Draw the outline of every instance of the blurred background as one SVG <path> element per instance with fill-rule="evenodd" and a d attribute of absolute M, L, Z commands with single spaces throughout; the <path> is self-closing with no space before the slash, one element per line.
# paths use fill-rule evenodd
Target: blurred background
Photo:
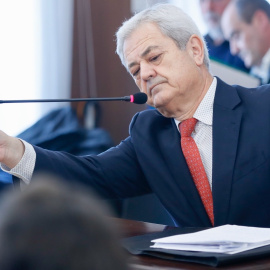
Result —
<path fill-rule="evenodd" d="M 1 35 L 0 52 L 0 100 L 12 99 L 58 98 L 81 97 L 99 97 L 128 95 L 137 91 L 133 81 L 128 75 L 115 54 L 115 47 L 114 34 L 123 20 L 132 14 L 158 2 L 167 2 L 175 4 L 190 14 L 204 35 L 206 30 L 199 8 L 199 0 L 191 0 L 187 1 L 181 0 L 116 0 L 112 1 L 98 0 L 13 0 L 6 1 L 0 0 L 0 31 Z M 0 104 L 0 128 L 11 135 L 17 135 L 37 121 L 41 117 L 53 109 L 65 105 L 60 103 L 38 104 Z M 114 103 L 101 103 L 102 111 L 101 124 L 111 135 L 116 144 L 127 136 L 127 128 L 132 116 L 136 111 L 144 109 L 143 106 Z M 72 105 L 77 107 L 82 105 Z"/>
<path fill-rule="evenodd" d="M 89 97 L 120 96 L 138 92 L 133 82 L 128 75 L 115 54 L 115 48 L 114 33 L 125 18 L 138 11 L 158 2 L 170 2 L 181 7 L 195 19 L 204 34 L 205 28 L 198 7 L 198 0 L 180 1 L 182 0 L 161 1 L 141 0 L 116 0 L 112 1 L 96 0 L 15 0 L 4 1 L 0 0 L 0 31 L 1 35 L 0 52 L 0 99 L 27 99 L 50 98 Z M 55 103 L 26 104 L 0 104 L 0 127 L 9 134 L 15 136 L 33 124 L 41 117 L 53 109 L 67 104 Z M 102 111 L 101 124 L 111 135 L 116 144 L 127 136 L 128 125 L 132 116 L 136 111 L 144 109 L 144 106 L 116 103 L 101 103 Z"/>

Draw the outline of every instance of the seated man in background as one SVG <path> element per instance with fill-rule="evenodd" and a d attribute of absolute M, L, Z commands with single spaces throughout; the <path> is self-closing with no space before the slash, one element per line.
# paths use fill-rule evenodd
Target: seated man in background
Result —
<path fill-rule="evenodd" d="M 230 49 L 229 42 L 225 40 L 221 26 L 221 17 L 226 7 L 231 0 L 200 0 L 200 5 L 201 13 L 207 27 L 208 33 L 204 37 L 209 51 L 209 55 L 210 59 L 212 59 L 243 71 L 248 72 L 250 69 L 246 68 L 242 60 L 238 56 L 234 56 L 230 53 Z"/>
<path fill-rule="evenodd" d="M 261 79 L 261 84 L 265 84 L 270 82 L 270 4 L 265 0 L 233 0 L 227 7 L 222 18 L 222 26 L 225 36 L 230 42 L 230 50 L 233 55 L 238 55 L 244 62 L 247 67 L 251 68 L 251 73 Z"/>
<path fill-rule="evenodd" d="M 97 203 L 95 198 L 89 190 L 76 185 L 70 185 L 64 184 L 59 181 L 53 180 L 48 177 L 43 176 L 37 178 L 35 182 L 27 189 L 22 192 L 15 192 L 11 191 L 4 193 L 0 203 L 0 270 L 50 270 L 55 269 L 62 270 L 127 270 L 127 263 L 123 251 L 120 246 L 116 231 L 112 224 L 104 215 L 111 214 L 106 207 Z"/>

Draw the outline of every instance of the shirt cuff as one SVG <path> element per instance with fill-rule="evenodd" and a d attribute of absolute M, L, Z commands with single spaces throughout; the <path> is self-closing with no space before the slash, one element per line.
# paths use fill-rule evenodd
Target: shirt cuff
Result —
<path fill-rule="evenodd" d="M 23 157 L 15 167 L 11 169 L 5 165 L 1 163 L 1 168 L 2 170 L 19 178 L 26 184 L 30 184 L 34 169 L 36 160 L 36 153 L 32 145 L 23 140 L 20 139 L 23 143 L 25 147 L 25 151 Z"/>

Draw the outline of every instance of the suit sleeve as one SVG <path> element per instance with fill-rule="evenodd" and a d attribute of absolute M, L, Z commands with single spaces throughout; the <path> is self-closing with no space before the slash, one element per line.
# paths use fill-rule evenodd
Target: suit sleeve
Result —
<path fill-rule="evenodd" d="M 120 199 L 145 194 L 151 192 L 150 188 L 146 180 L 140 165 L 138 161 L 132 140 L 132 135 L 118 145 L 96 156 L 93 155 L 80 157 L 69 154 L 65 152 L 60 152 L 47 150 L 34 146 L 37 155 L 36 160 L 36 164 L 34 174 L 43 172 L 58 176 L 67 181 L 77 181 L 87 185 L 96 191 L 100 196 L 107 198 L 113 198 Z M 130 126 L 130 131 L 135 122 L 136 118 L 135 116 Z"/>

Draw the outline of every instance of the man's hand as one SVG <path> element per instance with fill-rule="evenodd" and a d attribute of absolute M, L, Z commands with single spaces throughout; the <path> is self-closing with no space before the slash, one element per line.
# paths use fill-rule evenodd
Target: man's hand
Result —
<path fill-rule="evenodd" d="M 24 153 L 25 149 L 24 150 L 24 145 L 19 139 L 9 136 L 3 132 L 1 130 L 0 133 L 0 162 L 4 164 L 10 168 L 11 169 L 17 165 L 21 159 Z"/>

